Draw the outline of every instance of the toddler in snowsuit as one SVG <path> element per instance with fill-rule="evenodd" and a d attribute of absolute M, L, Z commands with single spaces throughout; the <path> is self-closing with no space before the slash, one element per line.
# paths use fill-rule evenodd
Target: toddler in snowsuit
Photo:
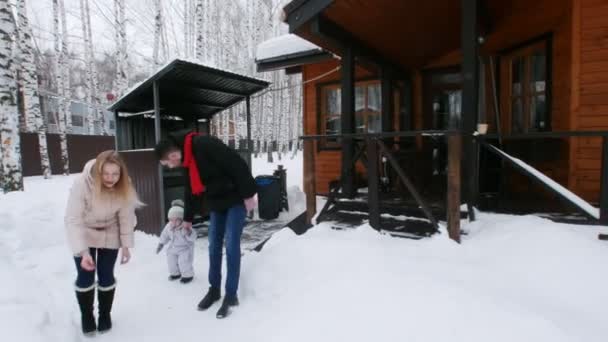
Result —
<path fill-rule="evenodd" d="M 168 244 L 166 252 L 169 272 L 169 280 L 173 281 L 181 278 L 180 282 L 185 284 L 191 282 L 194 276 L 193 267 L 193 262 L 194 246 L 196 238 L 196 233 L 191 229 L 187 229 L 183 227 L 184 203 L 180 200 L 174 200 L 168 213 L 168 217 L 169 221 L 162 231 L 157 249 L 157 254 Z"/>

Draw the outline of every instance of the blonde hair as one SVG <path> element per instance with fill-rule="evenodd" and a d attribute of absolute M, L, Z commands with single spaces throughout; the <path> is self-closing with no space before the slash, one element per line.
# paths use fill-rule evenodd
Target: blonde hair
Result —
<path fill-rule="evenodd" d="M 131 181 L 126 164 L 117 151 L 113 150 L 108 150 L 103 152 L 102 152 L 97 156 L 94 164 L 91 170 L 91 175 L 93 182 L 95 197 L 101 197 L 110 190 L 104 186 L 102 181 L 103 167 L 107 164 L 114 164 L 118 166 L 120 170 L 120 176 L 118 182 L 112 187 L 112 192 L 116 194 L 125 205 L 132 205 L 136 207 L 142 206 L 143 204 L 139 199 L 136 191 Z"/>

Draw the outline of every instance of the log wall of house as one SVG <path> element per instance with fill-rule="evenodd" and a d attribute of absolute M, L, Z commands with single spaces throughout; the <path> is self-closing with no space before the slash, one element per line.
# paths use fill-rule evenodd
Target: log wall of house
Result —
<path fill-rule="evenodd" d="M 608 0 L 572 0 L 572 11 L 573 15 L 572 28 L 572 103 L 571 110 L 573 114 L 571 121 L 572 129 L 581 130 L 608 130 Z M 570 152 L 572 162 L 570 166 L 570 185 L 576 192 L 589 200 L 599 201 L 601 154 L 601 138 L 576 138 L 571 145 Z"/>

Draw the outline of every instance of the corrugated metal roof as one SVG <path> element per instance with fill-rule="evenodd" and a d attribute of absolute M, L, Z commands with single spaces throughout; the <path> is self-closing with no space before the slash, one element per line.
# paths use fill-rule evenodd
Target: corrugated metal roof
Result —
<path fill-rule="evenodd" d="M 172 115 L 184 118 L 208 118 L 221 111 L 268 87 L 270 83 L 262 80 L 242 75 L 181 59 L 175 59 L 124 95 L 109 107 L 109 111 L 116 111 L 124 113 L 138 113 L 153 109 L 153 81 L 159 82 L 160 107 L 162 115 Z"/>

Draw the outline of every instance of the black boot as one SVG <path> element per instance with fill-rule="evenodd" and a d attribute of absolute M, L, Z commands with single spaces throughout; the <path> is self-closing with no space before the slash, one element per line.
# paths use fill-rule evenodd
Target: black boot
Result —
<path fill-rule="evenodd" d="M 168 277 L 169 281 L 173 281 L 177 280 L 181 278 L 181 275 L 171 275 Z"/>
<path fill-rule="evenodd" d="M 180 282 L 184 284 L 188 284 L 188 283 L 192 282 L 193 278 L 194 277 L 184 277 L 182 278 L 181 278 Z"/>
<path fill-rule="evenodd" d="M 109 331 L 112 327 L 111 315 L 111 311 L 115 292 L 115 288 L 108 290 L 104 290 L 98 289 L 98 309 L 99 313 L 98 330 L 101 333 Z"/>
<path fill-rule="evenodd" d="M 238 298 L 236 296 L 234 297 L 225 297 L 223 301 L 221 306 L 216 315 L 217 318 L 220 319 L 227 317 L 230 313 L 230 312 L 229 308 L 233 306 L 238 306 L 239 304 Z"/>
<path fill-rule="evenodd" d="M 203 299 L 199 302 L 198 306 L 198 310 L 201 311 L 207 310 L 210 307 L 217 301 L 221 298 L 221 292 L 220 290 L 216 288 L 210 287 L 209 290 Z"/>
<path fill-rule="evenodd" d="M 94 288 L 85 292 L 76 291 L 76 295 L 80 309 L 81 315 L 81 325 L 83 334 L 88 335 L 93 334 L 96 330 L 96 324 L 94 314 L 94 300 L 95 290 Z"/>

